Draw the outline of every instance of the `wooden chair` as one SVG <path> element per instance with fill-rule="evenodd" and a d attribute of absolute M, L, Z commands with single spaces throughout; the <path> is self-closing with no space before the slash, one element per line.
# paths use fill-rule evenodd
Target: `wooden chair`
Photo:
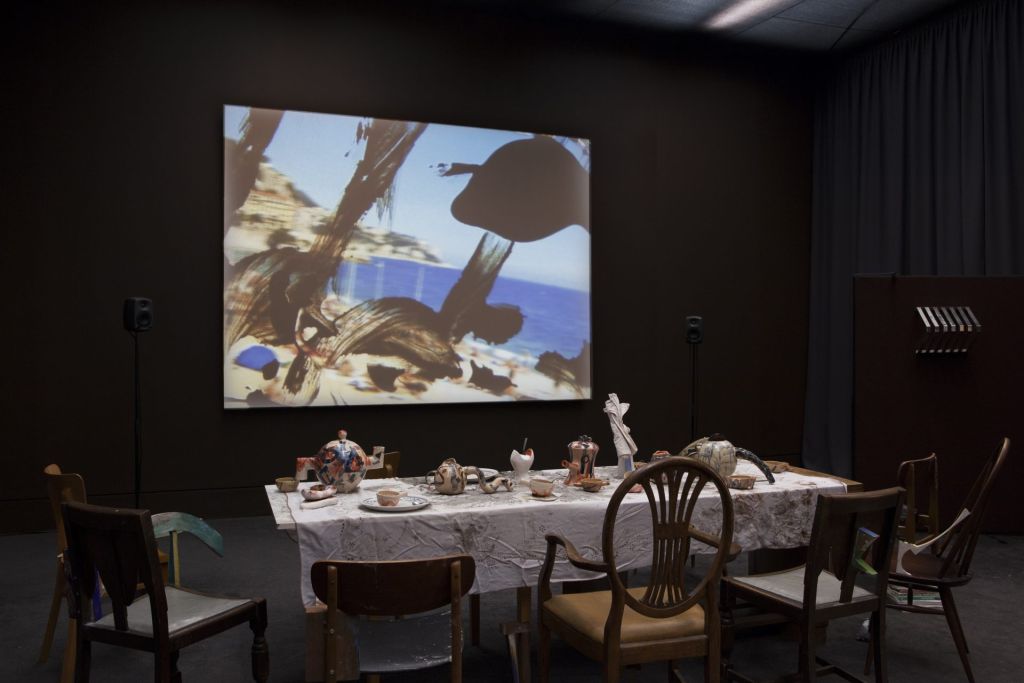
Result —
<path fill-rule="evenodd" d="M 450 604 L 450 649 L 428 644 L 430 633 L 444 632 L 435 625 L 425 625 L 417 618 L 404 619 L 397 622 L 378 621 L 360 622 L 377 633 L 363 638 L 359 648 L 359 670 L 371 673 L 370 680 L 379 680 L 380 673 L 430 667 L 451 661 L 451 682 L 462 682 L 462 643 L 461 598 L 468 593 L 475 579 L 475 561 L 470 555 L 452 555 L 420 560 L 364 562 L 352 561 L 316 561 L 311 568 L 311 583 L 317 598 L 327 606 L 324 649 L 324 680 L 332 683 L 338 679 L 338 634 L 343 628 L 339 614 L 377 618 L 418 614 L 438 609 Z M 397 626 L 413 633 L 413 637 L 390 637 L 386 634 Z M 369 652 L 367 646 L 378 644 L 377 653 Z M 403 649 L 410 655 L 403 658 Z"/>
<path fill-rule="evenodd" d="M 895 529 L 903 495 L 902 488 L 889 488 L 881 491 L 830 495 L 820 493 L 816 508 L 806 565 L 779 572 L 723 578 L 723 599 L 728 623 L 735 600 L 740 598 L 767 611 L 779 613 L 800 627 L 799 672 L 782 680 L 812 681 L 816 676 L 832 673 L 851 681 L 861 681 L 857 677 L 815 656 L 816 629 L 834 618 L 866 613 L 871 613 L 871 636 L 877 681 L 887 681 L 884 641 L 884 624 L 886 589 L 895 537 Z M 751 682 L 748 678 L 737 673 L 727 666 L 727 679 Z M 868 576 L 867 587 L 858 586 L 854 581 L 861 572 Z M 867 559 L 873 557 L 873 566 Z"/>
<path fill-rule="evenodd" d="M 51 464 L 44 468 L 47 491 L 55 524 L 57 546 L 55 583 L 50 605 L 48 619 L 43 641 L 37 663 L 41 664 L 47 660 L 51 648 L 56 628 L 61 603 L 65 593 L 64 551 L 67 546 L 66 537 L 61 512 L 61 503 L 70 501 L 86 502 L 85 482 L 79 474 L 63 473 L 58 465 Z M 73 674 L 75 645 L 74 638 L 76 627 L 73 621 L 69 623 L 68 636 L 63 659 L 61 679 L 62 683 L 70 682 Z"/>
<path fill-rule="evenodd" d="M 945 616 L 968 679 L 973 683 L 974 678 L 969 659 L 969 651 L 951 589 L 967 584 L 971 579 L 970 565 L 982 528 L 982 524 L 992 489 L 999 476 L 1009 452 L 1010 439 L 1004 438 L 999 449 L 986 463 L 971 489 L 958 515 L 947 530 L 923 552 L 917 553 L 907 549 L 893 559 L 891 583 L 911 590 L 938 592 L 941 600 L 941 607 L 932 607 L 914 604 L 911 597 L 907 603 L 890 601 L 887 607 L 901 611 Z"/>
<path fill-rule="evenodd" d="M 899 465 L 897 476 L 898 485 L 905 489 L 904 513 L 900 520 L 898 531 L 898 539 L 914 543 L 926 542 L 938 534 L 939 530 L 938 497 L 938 459 L 933 453 L 925 458 L 905 461 Z"/>
<path fill-rule="evenodd" d="M 71 616 L 76 620 L 75 680 L 79 683 L 89 681 L 92 641 L 151 652 L 155 658 L 155 678 L 157 682 L 181 682 L 177 664 L 180 649 L 247 621 L 254 634 L 252 650 L 252 673 L 255 680 L 266 681 L 268 674 L 268 652 L 264 634 L 267 622 L 266 605 L 264 599 L 239 599 L 207 595 L 164 585 L 149 511 L 100 507 L 76 502 L 62 503 L 62 513 L 68 544 L 65 559 Z M 111 613 L 99 619 L 90 619 L 88 605 L 99 574 L 111 602 Z M 136 600 L 137 585 L 141 581 L 147 594 Z"/>
<path fill-rule="evenodd" d="M 381 468 L 374 469 L 366 471 L 365 479 L 396 478 L 398 474 L 401 456 L 400 450 L 383 453 L 383 464 Z"/>
<path fill-rule="evenodd" d="M 691 459 L 671 458 L 630 473 L 613 494 L 606 511 L 602 536 L 603 560 L 583 558 L 571 542 L 555 534 L 547 534 L 547 551 L 538 586 L 539 658 L 540 681 L 548 682 L 550 663 L 550 633 L 554 631 L 581 653 L 603 664 L 604 681 L 619 681 L 621 666 L 667 660 L 669 673 L 677 675 L 671 660 L 703 656 L 706 681 L 720 680 L 720 630 L 718 586 L 732 544 L 733 518 L 732 498 L 722 479 L 705 465 Z M 654 542 L 650 584 L 646 587 L 626 588 L 616 567 L 614 536 L 617 513 L 626 494 L 638 484 L 646 494 L 652 518 Z M 570 563 L 578 568 L 606 574 L 612 590 L 552 595 L 550 581 L 558 547 L 562 547 Z M 699 496 L 709 482 L 718 498 L 705 504 L 722 507 L 720 536 L 697 530 L 690 522 Z M 689 590 L 685 584 L 686 563 L 692 539 L 716 548 L 709 571 Z"/>

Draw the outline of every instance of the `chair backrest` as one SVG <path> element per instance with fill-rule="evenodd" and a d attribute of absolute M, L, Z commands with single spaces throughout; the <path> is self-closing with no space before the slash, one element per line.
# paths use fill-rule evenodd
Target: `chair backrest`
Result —
<path fill-rule="evenodd" d="M 119 509 L 66 501 L 61 507 L 68 543 L 65 560 L 70 572 L 69 576 L 76 612 L 82 619 L 89 611 L 83 608 L 94 591 L 97 572 L 109 596 L 116 629 L 120 631 L 128 630 L 126 608 L 134 601 L 138 584 L 142 583 L 150 597 L 153 622 L 153 633 L 158 637 L 167 638 L 167 606 L 149 510 Z"/>
<path fill-rule="evenodd" d="M 976 545 L 982 529 L 982 524 L 992 489 L 1002 469 L 1009 452 L 1010 444 L 1009 438 L 1004 438 L 999 449 L 985 464 L 970 491 L 962 508 L 971 514 L 944 539 L 936 544 L 938 548 L 935 553 L 944 559 L 938 576 L 949 578 L 967 575 Z"/>
<path fill-rule="evenodd" d="M 329 606 L 328 569 L 334 567 L 338 577 L 337 599 L 334 606 L 343 612 L 352 615 L 381 616 L 395 616 L 429 611 L 457 601 L 469 591 L 475 579 L 475 561 L 470 555 L 450 555 L 441 557 L 417 560 L 385 561 L 341 561 L 327 560 L 315 562 L 311 569 L 311 583 L 317 598 Z M 454 564 L 458 564 L 459 581 L 456 586 L 452 581 Z"/>
<path fill-rule="evenodd" d="M 398 450 L 384 453 L 382 460 L 382 467 L 366 471 L 365 479 L 394 478 L 398 476 L 401 454 Z"/>
<path fill-rule="evenodd" d="M 86 502 L 86 494 L 84 481 L 80 475 L 71 473 L 62 473 L 61 468 L 55 464 L 45 466 L 44 471 L 48 496 L 57 534 L 57 541 L 58 553 L 63 553 L 67 545 L 66 535 L 61 510 L 61 503 L 66 502 Z"/>
<path fill-rule="evenodd" d="M 613 494 L 605 516 L 602 539 L 604 562 L 613 569 L 608 574 L 613 589 L 613 606 L 625 604 L 634 610 L 649 617 L 662 618 L 674 616 L 688 610 L 711 592 L 708 602 L 715 602 L 716 588 L 732 542 L 734 516 L 732 498 L 723 480 L 707 466 L 691 458 L 672 457 L 639 469 L 626 477 Z M 626 494 L 638 484 L 645 493 L 650 507 L 654 545 L 649 584 L 644 594 L 638 599 L 627 591 L 616 568 L 614 531 L 619 508 Z M 689 590 L 685 586 L 685 569 L 690 550 L 693 527 L 690 523 L 700 495 L 708 483 L 713 485 L 717 500 L 706 500 L 705 504 L 720 506 L 722 513 L 720 529 L 704 529 L 698 530 L 710 534 L 720 533 L 720 544 L 707 572 L 695 587 Z M 609 615 L 609 622 L 616 621 L 614 613 Z"/>
<path fill-rule="evenodd" d="M 833 494 L 819 494 L 808 549 L 808 555 L 804 579 L 804 605 L 813 609 L 816 604 L 820 573 L 827 570 L 841 582 L 838 602 L 847 603 L 852 599 L 857 575 L 866 573 L 874 584 L 869 592 L 883 599 L 888 579 L 896 535 L 896 528 L 904 493 L 902 488 L 894 487 L 882 490 L 859 493 Z"/>
<path fill-rule="evenodd" d="M 918 543 L 928 541 L 939 533 L 938 494 L 938 459 L 933 453 L 926 458 L 904 461 L 898 468 L 898 484 L 906 490 L 904 505 L 905 513 L 898 530 L 898 535 L 901 540 L 911 543 Z"/>

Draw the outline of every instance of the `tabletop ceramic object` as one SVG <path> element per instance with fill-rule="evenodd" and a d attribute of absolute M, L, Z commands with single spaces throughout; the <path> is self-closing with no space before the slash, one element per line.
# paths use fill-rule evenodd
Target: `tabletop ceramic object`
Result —
<path fill-rule="evenodd" d="M 568 444 L 570 459 L 561 463 L 570 471 L 566 483 L 574 485 L 578 483 L 580 479 L 593 477 L 596 457 L 599 450 L 598 445 L 592 441 L 588 435 L 581 435 L 578 439 Z"/>
<path fill-rule="evenodd" d="M 514 472 L 514 479 L 519 483 L 528 483 L 530 476 L 530 470 L 534 461 L 534 452 L 531 447 L 521 453 L 516 450 L 512 450 L 510 457 L 510 463 Z"/>
<path fill-rule="evenodd" d="M 472 474 L 477 474 L 478 480 L 482 482 L 484 478 L 476 467 L 469 466 L 463 467 L 453 458 L 447 458 L 437 469 L 427 473 L 427 483 L 431 485 L 436 492 L 446 495 L 456 495 L 464 492 L 468 476 Z"/>
<path fill-rule="evenodd" d="M 736 450 L 733 444 L 719 434 L 713 435 L 697 441 L 687 447 L 686 454 L 694 458 L 708 466 L 723 478 L 729 477 L 736 470 Z"/>
<path fill-rule="evenodd" d="M 323 445 L 315 456 L 296 458 L 296 478 L 303 481 L 311 470 L 322 485 L 335 487 L 339 493 L 350 493 L 355 491 L 365 476 L 367 469 L 381 464 L 382 449 L 375 448 L 373 457 L 367 456 L 359 444 L 348 439 L 346 430 L 338 430 L 338 438 Z"/>

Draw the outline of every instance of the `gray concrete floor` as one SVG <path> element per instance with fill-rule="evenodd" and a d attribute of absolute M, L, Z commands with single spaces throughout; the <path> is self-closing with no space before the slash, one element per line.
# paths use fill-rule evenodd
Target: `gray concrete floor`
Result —
<path fill-rule="evenodd" d="M 191 538 L 182 539 L 183 584 L 202 591 L 231 595 L 265 597 L 268 602 L 271 681 L 301 682 L 304 676 L 304 619 L 299 597 L 299 562 L 297 545 L 287 534 L 275 531 L 271 517 L 210 520 L 225 539 L 225 558 L 218 558 Z M 1021 607 L 1024 596 L 1024 537 L 982 536 L 974 562 L 974 581 L 956 592 L 977 682 L 1021 681 L 1018 656 L 1024 645 L 1024 618 Z M 53 649 L 46 664 L 35 665 L 45 625 L 54 572 L 55 539 L 53 533 L 0 537 L 0 649 L 0 681 L 57 681 L 67 622 L 62 612 Z M 966 680 L 944 618 L 888 612 L 889 680 L 938 682 Z M 183 650 L 179 664 L 185 681 L 249 681 L 250 630 L 241 627 Z M 468 681 L 510 681 L 511 673 L 499 624 L 515 618 L 514 590 L 482 596 L 482 647 L 466 647 L 463 678 Z M 738 671 L 765 681 L 796 669 L 796 643 L 775 632 L 741 635 L 732 656 Z M 93 645 L 92 681 L 133 682 L 152 680 L 152 660 L 148 655 L 100 645 Z M 822 655 L 855 672 L 861 671 L 867 646 L 855 639 L 860 620 L 852 618 L 832 623 Z M 600 667 L 556 640 L 552 652 L 552 679 L 558 683 L 600 680 Z M 395 683 L 448 680 L 448 666 L 420 672 L 385 676 Z M 665 681 L 665 666 L 657 664 L 624 671 L 623 681 Z M 700 662 L 684 662 L 682 668 L 687 680 L 703 680 Z M 741 557 L 730 571 L 741 574 L 745 563 Z"/>

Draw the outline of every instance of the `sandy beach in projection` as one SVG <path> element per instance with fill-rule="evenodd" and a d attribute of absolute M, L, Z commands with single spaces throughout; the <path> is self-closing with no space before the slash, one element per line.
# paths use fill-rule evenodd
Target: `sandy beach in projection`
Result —
<path fill-rule="evenodd" d="M 449 403 L 506 400 L 567 400 L 584 398 L 583 392 L 566 383 L 559 384 L 535 369 L 537 359 L 527 355 L 510 352 L 471 340 L 464 340 L 454 346 L 461 358 L 462 377 L 423 380 L 401 358 L 354 354 L 346 358 L 339 368 L 326 368 L 322 370 L 319 393 L 313 402 L 300 405 L 350 405 L 392 403 Z M 275 379 L 267 380 L 260 371 L 245 368 L 227 359 L 225 365 L 225 405 L 243 404 L 258 391 L 259 398 L 249 401 L 252 406 L 288 405 L 288 395 L 279 388 L 295 355 L 293 346 L 270 347 L 282 365 Z M 473 384 L 474 365 L 491 370 L 495 375 L 508 378 L 512 384 L 503 390 L 487 389 Z M 368 367 L 380 364 L 403 371 L 394 378 L 394 391 L 383 390 L 371 378 Z M 251 337 L 240 340 L 227 354 L 226 359 L 233 358 L 244 349 L 259 342 Z"/>

